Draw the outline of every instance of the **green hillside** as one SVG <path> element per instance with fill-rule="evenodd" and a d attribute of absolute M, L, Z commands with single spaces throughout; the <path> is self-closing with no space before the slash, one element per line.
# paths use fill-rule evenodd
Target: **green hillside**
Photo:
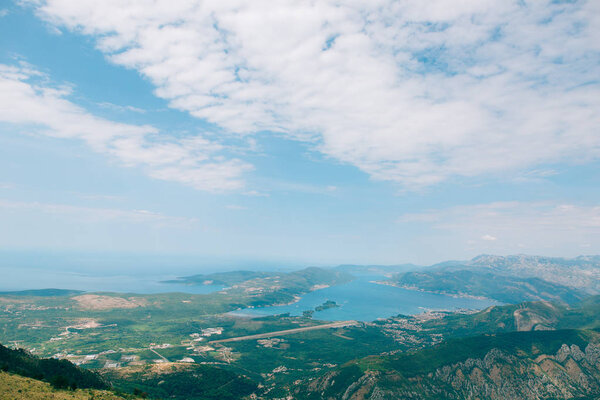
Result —
<path fill-rule="evenodd" d="M 574 330 L 512 332 L 450 340 L 433 347 L 414 352 L 388 356 L 374 356 L 352 362 L 315 380 L 305 382 L 296 388 L 294 396 L 299 399 L 330 399 L 351 398 L 357 400 L 394 399 L 399 398 L 432 400 L 437 399 L 487 399 L 491 400 L 522 399 L 532 400 L 565 398 L 580 399 L 591 399 L 600 397 L 600 345 L 600 334 L 596 331 Z"/>
<path fill-rule="evenodd" d="M 397 275 L 391 280 L 397 285 L 410 288 L 445 294 L 479 296 L 490 298 L 505 303 L 516 303 L 527 301 L 543 300 L 568 303 L 576 303 L 586 296 L 579 290 L 537 278 L 523 278 L 501 275 L 488 272 L 478 272 L 470 270 L 446 271 L 436 271 L 429 271 L 409 272 Z"/>
<path fill-rule="evenodd" d="M 79 368 L 67 360 L 45 359 L 35 357 L 23 350 L 13 350 L 0 345 L 0 369 L 4 371 L 48 382 L 57 388 L 86 388 L 105 389 L 109 388 L 108 383 L 97 374 L 93 372 Z"/>
<path fill-rule="evenodd" d="M 206 285 L 210 284 L 215 285 L 231 286 L 248 280 L 259 278 L 265 278 L 277 275 L 271 272 L 249 271 L 239 270 L 241 271 L 230 271 L 205 274 L 198 274 L 179 278 L 175 280 L 169 280 L 164 282 L 171 283 L 180 283 L 185 284 Z"/>
<path fill-rule="evenodd" d="M 137 398 L 133 396 L 121 396 L 109 391 L 92 389 L 83 389 L 71 390 L 59 389 L 52 387 L 49 383 L 5 372 L 0 372 L 0 400 L 98 400 L 132 400 Z"/>
<path fill-rule="evenodd" d="M 127 392 L 143 392 L 154 398 L 168 398 L 182 400 L 238 400 L 253 393 L 257 388 L 257 384 L 246 377 L 240 376 L 233 372 L 214 366 L 196 364 L 174 363 L 167 363 L 163 364 L 149 365 L 141 367 L 130 367 L 105 371 L 104 374 L 118 387 Z"/>

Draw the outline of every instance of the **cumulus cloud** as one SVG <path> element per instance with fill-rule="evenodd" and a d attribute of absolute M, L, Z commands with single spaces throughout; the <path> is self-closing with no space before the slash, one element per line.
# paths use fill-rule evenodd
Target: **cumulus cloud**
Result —
<path fill-rule="evenodd" d="M 203 190 L 218 191 L 242 188 L 243 184 L 241 177 L 244 171 L 251 169 L 250 165 L 237 159 L 225 159 L 222 153 L 223 146 L 199 135 L 180 139 L 174 139 L 150 125 L 134 125 L 121 123 L 97 117 L 67 99 L 71 89 L 50 85 L 46 76 L 25 64 L 18 66 L 0 64 L 0 92 L 7 94 L 0 97 L 0 121 L 18 126 L 24 131 L 59 138 L 82 140 L 95 151 L 112 156 L 126 166 L 141 167 L 150 176 L 159 179 L 178 182 Z"/>
<path fill-rule="evenodd" d="M 156 86 L 156 95 L 169 101 L 171 106 L 220 126 L 230 133 L 248 135 L 265 130 L 313 143 L 316 148 L 334 159 L 353 164 L 376 179 L 394 181 L 409 186 L 434 184 L 454 176 L 474 176 L 535 168 L 546 163 L 583 162 L 600 156 L 600 90 L 598 81 L 600 53 L 600 2 L 592 1 L 559 2 L 553 1 L 395 1 L 389 0 L 336 2 L 327 0 L 311 2 L 253 0 L 205 1 L 42 0 L 33 2 L 38 15 L 56 26 L 96 37 L 98 47 L 113 63 L 136 70 Z"/>
<path fill-rule="evenodd" d="M 488 234 L 486 234 L 482 236 L 481 239 L 485 241 L 496 241 L 497 239 L 496 237 Z"/>

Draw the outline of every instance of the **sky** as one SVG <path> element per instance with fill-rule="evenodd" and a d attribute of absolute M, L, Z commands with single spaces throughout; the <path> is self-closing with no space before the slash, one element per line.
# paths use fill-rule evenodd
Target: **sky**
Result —
<path fill-rule="evenodd" d="M 273 264 L 406 263 L 428 264 L 449 259 L 466 259 L 482 253 L 563 256 L 600 253 L 600 4 L 596 1 L 337 1 L 299 1 L 33 0 L 0 0 L 0 252 L 15 254 L 39 253 L 176 255 L 187 259 L 257 261 Z"/>

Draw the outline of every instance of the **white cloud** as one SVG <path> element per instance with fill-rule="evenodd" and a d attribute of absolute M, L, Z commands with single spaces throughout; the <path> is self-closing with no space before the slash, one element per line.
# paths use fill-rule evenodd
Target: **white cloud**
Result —
<path fill-rule="evenodd" d="M 149 176 L 159 179 L 178 182 L 203 190 L 214 191 L 238 189 L 244 186 L 240 176 L 252 166 L 237 159 L 225 159 L 222 153 L 224 146 L 200 136 L 178 139 L 169 138 L 166 134 L 149 125 L 133 125 L 116 122 L 96 117 L 67 99 L 70 92 L 70 88 L 57 88 L 47 83 L 47 77 L 27 65 L 11 66 L 0 64 L 0 93 L 5 94 L 0 97 L 0 121 L 17 125 L 22 130 L 32 133 L 67 139 L 80 139 L 89 145 L 93 150 L 112 156 L 126 166 L 143 168 Z"/>
<path fill-rule="evenodd" d="M 168 216 L 158 213 L 146 210 L 128 210 L 105 208 L 100 208 L 48 203 L 13 201 L 0 199 L 0 209 L 7 210 L 25 210 L 41 212 L 45 214 L 54 215 L 59 215 L 62 217 L 70 217 L 79 222 L 105 222 L 109 220 L 113 220 L 121 222 L 140 223 L 150 224 L 163 226 L 167 225 L 172 226 L 190 226 L 196 224 L 198 220 L 191 218 Z"/>
<path fill-rule="evenodd" d="M 80 193 L 75 193 L 75 195 L 81 199 L 86 200 L 96 200 L 117 201 L 124 200 L 125 198 L 121 196 L 110 195 L 104 194 L 100 194 Z"/>
<path fill-rule="evenodd" d="M 108 102 L 102 102 L 97 104 L 103 108 L 114 110 L 121 112 L 133 112 L 142 114 L 146 113 L 146 110 L 141 108 L 128 105 L 122 106 L 124 105 L 119 105 Z"/>
<path fill-rule="evenodd" d="M 7 16 L 9 14 L 9 10 L 7 9 L 0 9 L 0 18 Z"/>
<path fill-rule="evenodd" d="M 267 193 L 260 192 L 255 190 L 251 190 L 243 193 L 246 194 L 244 195 L 255 197 L 268 197 L 271 196 Z"/>
<path fill-rule="evenodd" d="M 499 251 L 509 253 L 525 251 L 542 254 L 567 254 L 576 255 L 582 244 L 597 243 L 600 236 L 600 205 L 579 205 L 548 202 L 497 202 L 493 203 L 461 206 L 403 215 L 397 220 L 401 224 L 416 224 L 426 228 L 425 232 L 431 236 L 440 234 L 448 240 L 457 240 L 474 247 L 477 252 L 486 250 L 474 238 L 480 238 Z M 596 244 L 590 251 L 600 252 L 600 247 Z M 488 233 L 494 231 L 494 237 Z M 502 237 L 501 241 L 495 238 Z"/>
<path fill-rule="evenodd" d="M 396 181 L 409 186 L 432 184 L 455 176 L 472 176 L 535 168 L 546 163 L 585 162 L 600 156 L 600 91 L 597 77 L 600 71 L 600 1 L 553 2 L 493 1 L 395 1 L 389 0 L 336 2 L 332 0 L 308 2 L 254 0 L 210 1 L 88 1 L 47 0 L 34 3 L 38 14 L 53 25 L 95 36 L 99 47 L 112 62 L 138 71 L 156 86 L 156 95 L 168 100 L 171 106 L 216 124 L 233 133 L 246 135 L 269 129 L 292 138 L 312 141 L 325 155 L 355 165 L 377 179 Z"/>

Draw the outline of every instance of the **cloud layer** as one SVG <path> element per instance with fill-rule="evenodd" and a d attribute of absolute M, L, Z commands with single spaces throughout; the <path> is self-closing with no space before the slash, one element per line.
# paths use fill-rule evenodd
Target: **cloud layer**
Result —
<path fill-rule="evenodd" d="M 600 206 L 594 205 L 559 204 L 548 202 L 497 202 L 493 203 L 460 206 L 418 213 L 406 214 L 399 218 L 398 223 L 424 225 L 441 233 L 452 240 L 457 240 L 459 245 L 476 248 L 478 252 L 483 248 L 489 251 L 498 251 L 506 253 L 523 252 L 550 254 L 567 254 L 576 255 L 582 252 L 587 252 L 590 246 L 594 246 L 600 236 Z"/>
<path fill-rule="evenodd" d="M 218 191 L 238 189 L 244 185 L 240 175 L 251 167 L 246 163 L 236 159 L 225 159 L 222 154 L 223 146 L 199 135 L 181 139 L 175 139 L 148 125 L 133 125 L 116 122 L 97 117 L 68 100 L 69 90 L 51 85 L 45 76 L 27 65 L 13 66 L 0 64 L 0 93 L 9 94 L 0 97 L 0 122 L 10 123 L 20 127 L 19 129 L 29 134 L 41 134 L 59 138 L 80 139 L 97 152 L 109 155 L 127 166 L 141 167 L 149 176 L 159 179 L 178 182 L 203 190 Z"/>
<path fill-rule="evenodd" d="M 114 221 L 141 224 L 149 224 L 155 226 L 164 226 L 189 227 L 198 223 L 197 219 L 191 218 L 168 216 L 158 213 L 146 210 L 127 210 L 107 208 L 100 208 L 86 207 L 63 204 L 58 204 L 34 202 L 23 202 L 6 200 L 0 199 L 0 210 L 25 210 L 44 213 L 45 214 L 59 216 L 62 218 L 71 218 L 80 223 L 99 223 L 101 222 Z"/>
<path fill-rule="evenodd" d="M 429 1 L 320 1 L 310 2 L 253 0 L 203 1 L 46 0 L 33 2 L 36 12 L 51 24 L 95 37 L 99 48 L 113 63 L 137 70 L 156 86 L 156 95 L 169 101 L 170 106 L 211 122 L 234 134 L 249 135 L 267 130 L 295 139 L 310 141 L 327 156 L 354 165 L 377 179 L 394 181 L 409 186 L 429 185 L 456 176 L 473 176 L 523 170 L 550 163 L 583 162 L 600 156 L 600 90 L 598 81 L 600 60 L 600 3 L 596 1 Z M 229 174 L 241 165 L 218 164 L 207 168 L 209 176 Z M 154 176 L 173 175 L 167 167 L 154 172 Z M 152 149 L 172 155 L 171 146 Z M 121 146 L 138 146 L 132 138 Z"/>

